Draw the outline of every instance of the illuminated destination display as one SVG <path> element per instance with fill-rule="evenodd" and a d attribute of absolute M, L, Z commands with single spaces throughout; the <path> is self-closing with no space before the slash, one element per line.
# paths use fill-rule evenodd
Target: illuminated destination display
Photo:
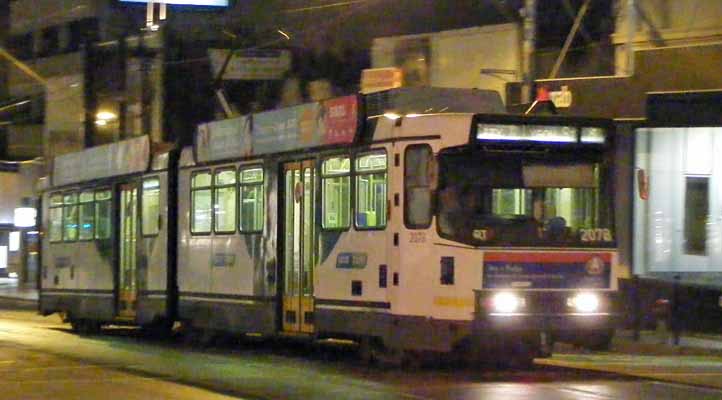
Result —
<path fill-rule="evenodd" d="M 501 141 L 526 141 L 543 142 L 566 143 L 573 143 L 577 142 L 577 134 L 578 128 L 574 126 L 554 125 L 522 125 L 500 124 L 483 124 L 478 124 L 476 138 L 478 140 Z M 605 143 L 605 133 L 604 129 L 595 127 L 585 127 L 581 129 L 581 141 L 584 143 Z"/>
<path fill-rule="evenodd" d="M 229 0 L 163 0 L 162 3 L 173 5 L 201 6 L 221 7 L 225 7 L 229 6 Z M 125 3 L 148 3 L 148 0 L 120 0 L 120 2 Z M 160 1 L 153 1 L 156 3 L 160 3 Z"/>

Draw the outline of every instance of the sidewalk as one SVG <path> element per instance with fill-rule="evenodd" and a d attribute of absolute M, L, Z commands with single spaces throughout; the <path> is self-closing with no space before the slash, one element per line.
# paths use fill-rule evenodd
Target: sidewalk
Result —
<path fill-rule="evenodd" d="M 670 333 L 661 331 L 642 331 L 639 341 L 634 341 L 631 331 L 620 331 L 616 336 L 609 352 L 582 352 L 569 347 L 559 346 L 552 358 L 537 359 L 536 364 L 568 368 L 590 370 L 654 379 L 655 380 L 710 387 L 722 389 L 722 336 L 689 334 L 682 335 L 678 346 L 673 345 Z"/>
<path fill-rule="evenodd" d="M 0 308 L 10 308 L 33 309 L 37 309 L 37 303 L 39 298 L 37 289 L 26 288 L 20 287 L 16 278 L 0 278 Z"/>

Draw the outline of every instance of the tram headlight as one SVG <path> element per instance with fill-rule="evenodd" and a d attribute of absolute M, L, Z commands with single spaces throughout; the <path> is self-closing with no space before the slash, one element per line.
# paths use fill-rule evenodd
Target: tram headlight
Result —
<path fill-rule="evenodd" d="M 572 307 L 577 311 L 583 313 L 592 313 L 598 311 L 600 307 L 600 299 L 598 295 L 594 293 L 587 292 L 583 292 L 576 295 L 568 299 L 568 305 Z"/>
<path fill-rule="evenodd" d="M 517 295 L 513 293 L 509 292 L 502 292 L 495 294 L 492 298 L 492 308 L 494 312 L 503 313 L 514 313 L 518 311 L 524 304 L 524 299 Z"/>

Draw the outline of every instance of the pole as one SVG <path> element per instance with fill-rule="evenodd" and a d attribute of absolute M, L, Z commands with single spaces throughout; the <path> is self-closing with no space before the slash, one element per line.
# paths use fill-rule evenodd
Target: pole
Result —
<path fill-rule="evenodd" d="M 581 21 L 582 21 L 588 9 L 591 0 L 586 0 L 578 12 L 574 21 L 572 28 L 566 38 L 565 42 L 561 51 L 556 61 L 550 74 L 549 79 L 554 79 L 557 75 L 562 63 L 566 56 L 575 36 L 581 25 Z"/>
<path fill-rule="evenodd" d="M 522 103 L 530 103 L 532 99 L 532 94 L 534 78 L 534 64 L 535 36 L 536 32 L 535 25 L 536 11 L 535 13 L 536 0 L 525 0 L 523 12 L 523 77 L 521 99 Z"/>
<path fill-rule="evenodd" d="M 636 35 L 637 13 L 636 0 L 626 0 L 627 18 L 626 17 L 627 38 L 626 49 L 625 47 L 626 58 L 625 75 L 630 76 L 634 74 L 634 43 Z"/>

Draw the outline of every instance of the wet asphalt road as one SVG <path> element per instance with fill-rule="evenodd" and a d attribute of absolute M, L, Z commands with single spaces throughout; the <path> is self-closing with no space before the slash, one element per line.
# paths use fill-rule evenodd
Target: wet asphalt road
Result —
<path fill-rule="evenodd" d="M 523 371 L 446 365 L 432 365 L 415 369 L 371 368 L 358 364 L 353 349 L 346 346 L 311 346 L 294 343 L 227 340 L 208 348 L 186 345 L 179 340 L 154 340 L 141 337 L 136 330 L 120 328 L 105 329 L 101 336 L 79 337 L 55 317 L 43 318 L 28 312 L 0 310 L 0 399 L 191 399 L 208 400 L 233 398 L 256 399 L 521 399 L 597 399 L 722 399 L 722 391 L 604 374 L 546 367 Z"/>

